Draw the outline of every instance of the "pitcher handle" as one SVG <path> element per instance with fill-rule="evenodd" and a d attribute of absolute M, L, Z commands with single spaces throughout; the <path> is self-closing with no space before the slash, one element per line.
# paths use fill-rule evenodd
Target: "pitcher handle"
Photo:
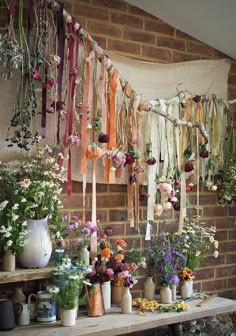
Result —
<path fill-rule="evenodd" d="M 17 320 L 19 319 L 22 313 L 23 309 L 23 305 L 20 303 L 16 303 L 14 304 L 15 310 L 14 308 Z M 19 311 L 15 308 L 19 307 L 20 308 Z"/>
<path fill-rule="evenodd" d="M 35 317 L 33 312 L 31 310 L 31 298 L 34 297 L 36 301 L 36 306 L 37 304 L 37 298 L 36 294 L 33 293 L 29 295 L 28 298 L 28 305 L 31 319 L 33 317 Z"/>

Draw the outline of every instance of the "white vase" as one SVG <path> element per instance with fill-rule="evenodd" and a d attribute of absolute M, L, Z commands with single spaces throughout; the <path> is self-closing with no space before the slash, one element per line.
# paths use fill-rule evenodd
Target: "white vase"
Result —
<path fill-rule="evenodd" d="M 191 297 L 191 289 L 188 283 L 188 281 L 182 281 L 180 288 L 181 299 L 182 298 L 184 300 L 190 297 Z"/>
<path fill-rule="evenodd" d="M 111 308 L 111 282 L 109 281 L 105 282 L 104 282 L 101 287 L 102 289 L 102 293 L 103 297 L 104 305 L 105 310 Z"/>
<path fill-rule="evenodd" d="M 132 313 L 132 296 L 130 292 L 130 289 L 124 286 L 122 289 L 121 305 L 121 309 L 122 313 L 123 313 L 127 314 Z"/>
<path fill-rule="evenodd" d="M 189 280 L 188 283 L 189 288 L 190 290 L 190 294 L 189 292 L 191 298 L 193 294 L 193 280 Z"/>
<path fill-rule="evenodd" d="M 172 292 L 170 288 L 171 287 L 166 286 L 162 286 L 160 289 L 160 299 L 161 303 L 167 304 L 172 303 Z"/>
<path fill-rule="evenodd" d="M 89 250 L 88 252 L 87 246 L 85 247 L 81 247 L 79 251 L 78 256 L 79 261 L 83 262 L 85 265 L 89 265 L 90 257 Z"/>
<path fill-rule="evenodd" d="M 19 257 L 20 265 L 27 268 L 42 268 L 47 266 L 51 256 L 52 250 L 52 244 L 49 233 L 48 226 L 48 219 L 47 217 L 43 219 L 32 219 L 27 220 L 27 228 L 30 232 L 24 237 L 28 242 L 24 247 L 23 253 Z"/>
<path fill-rule="evenodd" d="M 145 298 L 149 300 L 153 300 L 154 299 L 155 289 L 155 283 L 153 282 L 153 278 L 151 277 L 147 277 L 144 283 L 144 298 Z"/>
<path fill-rule="evenodd" d="M 76 320 L 75 307 L 74 309 L 66 310 L 61 310 L 61 322 L 62 326 L 68 327 L 70 326 L 74 326 L 76 324 Z"/>

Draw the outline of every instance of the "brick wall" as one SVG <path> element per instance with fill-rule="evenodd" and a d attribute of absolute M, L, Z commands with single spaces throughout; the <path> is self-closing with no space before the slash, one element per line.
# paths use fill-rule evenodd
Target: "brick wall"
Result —
<path fill-rule="evenodd" d="M 164 22 L 141 10 L 118 0 L 71 0 L 66 3 L 66 9 L 77 18 L 82 25 L 98 43 L 103 48 L 136 59 L 165 63 L 180 62 L 193 60 L 208 59 L 229 58 L 220 52 L 180 31 Z M 223 296 L 236 299 L 236 252 L 234 248 L 236 241 L 236 228 L 235 221 L 236 209 L 220 208 L 215 205 L 216 195 L 202 187 L 200 201 L 203 211 L 202 220 L 217 227 L 216 239 L 219 239 L 220 245 L 219 251 L 220 255 L 218 259 L 211 256 L 203 262 L 199 269 L 196 281 L 196 288 L 205 291 L 217 290 Z M 141 203 L 140 218 L 140 234 L 136 232 L 134 228 L 130 228 L 127 218 L 127 186 L 98 184 L 97 189 L 97 216 L 104 228 L 111 225 L 114 229 L 113 238 L 124 237 L 130 244 L 134 239 L 137 247 L 145 247 L 144 237 L 146 221 L 146 208 L 145 201 Z M 77 181 L 74 185 L 74 194 L 68 199 L 66 195 L 62 195 L 66 213 L 81 213 L 81 200 L 82 186 Z M 229 97 L 236 97 L 236 60 L 232 60 L 232 64 L 229 79 Z M 178 219 L 177 214 L 171 211 L 165 213 L 160 219 L 160 224 L 165 220 L 171 230 L 175 228 Z M 196 193 L 188 193 L 188 208 L 192 213 L 196 200 Z M 87 195 L 87 215 L 91 215 L 91 185 L 89 185 Z M 134 291 L 135 295 L 141 295 L 144 275 L 140 275 L 139 283 L 135 287 Z"/>
<path fill-rule="evenodd" d="M 97 42 L 101 47 L 135 59 L 166 63 L 205 59 L 215 59 L 227 57 L 220 52 L 180 31 L 162 21 L 143 11 L 118 0 L 72 0 L 66 2 L 65 7 L 72 15 L 76 16 L 78 20 Z M 236 228 L 235 224 L 236 208 L 220 208 L 215 205 L 216 195 L 202 187 L 200 200 L 203 210 L 203 219 L 208 224 L 217 226 L 217 238 L 220 242 L 219 250 L 220 254 L 218 259 L 210 257 L 202 263 L 195 282 L 198 289 L 210 291 L 215 289 L 223 296 L 236 299 Z M 123 237 L 130 243 L 135 239 L 137 247 L 145 247 L 144 235 L 146 222 L 146 210 L 145 201 L 141 204 L 140 217 L 140 234 L 130 227 L 127 220 L 127 197 L 126 186 L 98 184 L 97 189 L 97 216 L 103 227 L 112 225 L 114 229 L 114 238 Z M 64 211 L 70 214 L 81 213 L 81 203 L 82 187 L 80 182 L 73 185 L 73 194 L 69 199 L 64 193 L 61 197 L 64 204 Z M 232 60 L 232 64 L 229 79 L 229 98 L 236 98 L 236 60 Z M 160 219 L 161 223 L 165 220 L 171 230 L 175 227 L 178 219 L 176 214 L 169 210 Z M 87 187 L 87 214 L 89 219 L 91 212 L 91 185 Z M 188 194 L 188 208 L 191 212 L 194 207 L 196 196 L 195 192 Z M 141 295 L 144 275 L 140 275 L 140 281 L 134 288 L 135 295 Z M 6 23 L 6 16 L 0 9 L 0 22 L 2 28 Z M 3 8 L 5 2 L 0 0 Z M 232 114 L 234 121 L 236 113 Z"/>

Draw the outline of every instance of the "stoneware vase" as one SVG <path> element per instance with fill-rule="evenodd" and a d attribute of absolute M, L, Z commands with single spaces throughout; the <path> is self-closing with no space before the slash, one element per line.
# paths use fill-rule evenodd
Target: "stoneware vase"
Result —
<path fill-rule="evenodd" d="M 173 284 L 171 284 L 172 299 L 172 301 L 176 301 L 176 298 L 177 286 Z"/>
<path fill-rule="evenodd" d="M 68 310 L 65 310 L 61 309 L 61 322 L 62 326 L 68 327 L 73 326 L 76 324 L 76 317 L 75 310 L 77 307 L 76 308 Z"/>
<path fill-rule="evenodd" d="M 15 263 L 16 265 L 15 259 L 15 255 L 13 254 L 11 250 L 7 250 L 9 251 L 5 251 L 3 257 L 3 271 L 6 272 L 14 272 L 15 270 Z"/>
<path fill-rule="evenodd" d="M 102 293 L 104 304 L 105 311 L 106 310 L 111 308 L 111 282 L 109 281 L 105 282 L 101 285 L 102 291 Z"/>
<path fill-rule="evenodd" d="M 23 287 L 16 287 L 13 295 L 13 300 L 14 304 L 21 304 L 26 303 L 26 297 L 24 293 L 23 292 Z"/>
<path fill-rule="evenodd" d="M 13 301 L 9 299 L 0 299 L 0 330 L 3 331 L 11 330 L 11 329 L 15 328 L 16 323 L 15 322 L 15 317 Z"/>
<path fill-rule="evenodd" d="M 192 293 L 192 290 L 190 284 L 189 286 L 189 281 L 182 281 L 181 283 L 180 290 L 181 298 L 184 300 L 191 297 Z"/>
<path fill-rule="evenodd" d="M 166 286 L 162 286 L 160 289 L 160 299 L 161 303 L 167 304 L 172 303 L 172 292 L 170 288 L 171 287 Z"/>
<path fill-rule="evenodd" d="M 151 277 L 147 277 L 144 283 L 144 298 L 145 298 L 149 300 L 153 300 L 154 299 L 155 289 L 155 283 L 153 282 L 153 278 Z"/>
<path fill-rule="evenodd" d="M 27 228 L 30 232 L 26 235 L 25 239 L 29 241 L 24 247 L 23 253 L 19 256 L 19 260 L 22 267 L 31 268 L 43 268 L 47 266 L 51 256 L 52 250 L 52 244 L 49 233 L 48 226 L 48 218 L 36 220 L 27 220 Z"/>
<path fill-rule="evenodd" d="M 85 265 L 89 265 L 90 259 L 90 254 L 88 250 L 87 246 L 83 247 L 81 247 L 79 251 L 78 256 L 79 261 L 83 262 Z"/>
<path fill-rule="evenodd" d="M 30 306 L 33 297 L 36 301 L 36 321 L 45 323 L 46 322 L 55 322 L 56 320 L 56 303 L 54 298 L 53 298 L 51 293 L 47 291 L 40 291 L 36 293 L 38 294 L 30 294 L 28 298 L 28 305 Z"/>
<path fill-rule="evenodd" d="M 132 296 L 128 287 L 123 286 L 122 289 L 121 305 L 121 309 L 122 313 L 128 314 L 132 313 Z"/>

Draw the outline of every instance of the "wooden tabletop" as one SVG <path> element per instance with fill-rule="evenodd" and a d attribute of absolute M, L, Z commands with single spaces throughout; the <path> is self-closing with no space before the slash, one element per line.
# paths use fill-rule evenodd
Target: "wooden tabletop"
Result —
<path fill-rule="evenodd" d="M 190 308 L 187 312 L 173 313 L 168 313 L 148 312 L 142 317 L 136 309 L 135 309 L 132 314 L 122 314 L 120 307 L 114 307 L 108 310 L 106 314 L 100 317 L 79 317 L 76 321 L 76 325 L 73 327 L 62 327 L 59 320 L 53 324 L 33 324 L 29 326 L 19 327 L 7 332 L 0 332 L 0 335 L 15 336 L 83 336 L 102 336 L 125 335 L 132 332 L 149 329 L 157 327 L 201 318 L 221 313 L 227 313 L 236 311 L 236 301 L 231 300 L 219 297 L 216 297 L 201 308 L 196 306 L 201 300 L 194 300 L 188 303 Z"/>

